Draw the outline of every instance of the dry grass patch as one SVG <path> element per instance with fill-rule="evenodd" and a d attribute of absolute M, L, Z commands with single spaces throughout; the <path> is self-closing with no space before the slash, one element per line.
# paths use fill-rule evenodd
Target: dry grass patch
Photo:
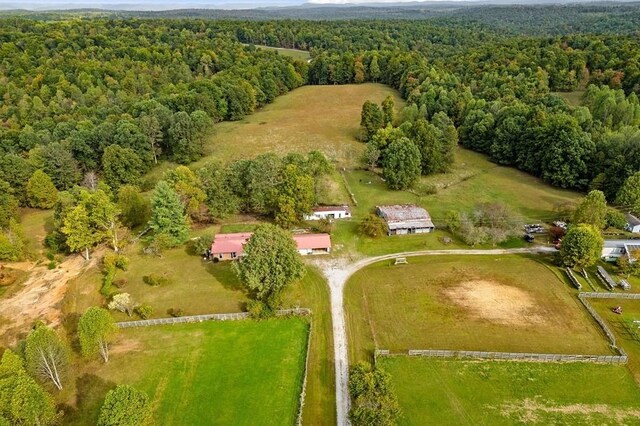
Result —
<path fill-rule="evenodd" d="M 442 255 L 408 258 L 409 264 L 395 266 L 390 262 L 381 262 L 360 270 L 350 279 L 345 290 L 350 356 L 352 361 L 369 358 L 375 348 L 396 351 L 414 349 L 486 350 L 490 351 L 592 354 L 611 354 L 606 341 L 595 323 L 580 304 L 570 286 L 563 282 L 545 265 L 537 261 L 535 257 L 512 255 L 498 256 L 486 255 L 464 256 Z"/>

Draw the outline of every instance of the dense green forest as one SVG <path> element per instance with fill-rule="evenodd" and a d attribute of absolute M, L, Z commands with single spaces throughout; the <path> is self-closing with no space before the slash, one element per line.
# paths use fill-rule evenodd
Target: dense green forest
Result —
<path fill-rule="evenodd" d="M 50 193 L 69 190 L 78 185 L 95 186 L 97 176 L 115 193 L 123 186 L 139 185 L 141 176 L 163 160 L 187 164 L 200 158 L 212 124 L 223 120 L 237 120 L 302 84 L 339 84 L 381 82 L 398 89 L 409 105 L 397 117 L 365 121 L 369 166 L 387 166 L 386 176 L 398 176 L 391 172 L 396 156 L 421 157 L 413 168 L 424 175 L 446 171 L 456 143 L 488 155 L 495 163 L 517 167 L 561 188 L 601 189 L 610 201 L 627 208 L 618 193 L 625 182 L 640 169 L 640 41 L 627 24 L 617 24 L 623 15 L 632 23 L 640 10 L 637 5 L 597 5 L 569 7 L 462 8 L 443 17 L 418 20 L 226 20 L 113 17 L 76 17 L 65 19 L 59 14 L 4 17 L 0 22 L 0 182 L 3 190 L 0 224 L 6 231 L 3 239 L 15 241 L 19 232 L 11 220 L 18 205 L 49 208 L 56 204 Z M 311 52 L 310 64 L 253 45 L 303 49 Z M 555 92 L 582 92 L 581 106 L 571 106 Z M 602 24 L 589 33 L 582 27 L 594 13 L 603 16 Z M 495 24 L 503 9 L 510 12 L 511 24 Z M 561 21 L 576 32 L 564 35 L 544 28 L 562 28 Z M 394 187 L 401 189 L 413 181 L 407 178 Z M 415 144 L 415 149 L 404 149 L 406 140 Z"/>

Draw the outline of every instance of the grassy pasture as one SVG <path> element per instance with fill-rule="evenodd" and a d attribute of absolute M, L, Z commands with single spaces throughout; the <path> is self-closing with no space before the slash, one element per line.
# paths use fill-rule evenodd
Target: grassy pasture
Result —
<path fill-rule="evenodd" d="M 359 128 L 361 108 L 366 99 L 380 103 L 388 94 L 395 97 L 397 110 L 404 104 L 396 91 L 382 84 L 362 84 L 360 85 L 326 86 L 304 86 L 276 99 L 273 103 L 239 121 L 218 123 L 213 128 L 213 133 L 206 145 L 206 157 L 191 166 L 196 168 L 215 158 L 226 162 L 246 158 L 252 158 L 260 154 L 270 152 L 282 155 L 292 152 L 296 152 L 305 154 L 313 150 L 321 150 L 330 158 L 335 160 L 341 166 L 349 166 L 355 164 L 363 151 L 365 145 L 355 140 Z"/>
<path fill-rule="evenodd" d="M 275 47 L 260 45 L 255 45 L 255 47 L 262 49 L 269 50 L 273 50 L 284 56 L 288 56 L 296 60 L 306 61 L 310 59 L 310 54 L 308 51 L 296 49 L 279 48 Z"/>
<path fill-rule="evenodd" d="M 152 401 L 155 414 L 155 423 L 168 425 L 225 424 L 252 425 L 259 419 L 260 424 L 277 425 L 294 424 L 302 385 L 309 323 L 301 319 L 293 318 L 264 321 L 211 322 L 162 326 L 123 330 L 113 348 L 110 363 L 93 362 L 79 373 L 75 383 L 78 398 L 76 411 L 70 409 L 65 417 L 66 424 L 95 424 L 103 398 L 109 388 L 122 383 L 130 384 L 146 392 Z"/>
<path fill-rule="evenodd" d="M 53 225 L 53 210 L 43 210 L 27 208 L 20 209 L 20 222 L 29 242 L 29 250 L 34 257 L 38 258 L 44 255 L 44 240 L 48 232 L 52 231 Z"/>
<path fill-rule="evenodd" d="M 349 281 L 345 290 L 350 359 L 356 361 L 369 358 L 375 348 L 402 351 L 410 349 L 454 349 L 529 352 L 604 354 L 611 353 L 601 332 L 574 296 L 574 292 L 568 284 L 562 281 L 545 265 L 531 257 L 514 255 L 496 256 L 489 255 L 461 256 L 450 256 L 408 258 L 409 264 L 394 266 L 389 261 L 377 263 L 357 272 Z"/>
<path fill-rule="evenodd" d="M 422 358 L 394 357 L 380 359 L 378 364 L 392 375 L 392 380 L 403 414 L 399 425 L 420 425 L 427 424 L 450 425 L 498 425 L 531 424 L 543 425 L 556 424 L 587 425 L 638 424 L 640 420 L 640 392 L 626 366 L 577 363 L 540 363 L 485 361 L 438 360 Z"/>
<path fill-rule="evenodd" d="M 500 202 L 508 205 L 526 221 L 543 222 L 555 219 L 554 207 L 562 202 L 578 203 L 582 195 L 578 193 L 553 187 L 530 175 L 512 168 L 500 166 L 490 162 L 486 156 L 460 147 L 456 152 L 456 161 L 451 172 L 422 178 L 413 192 L 388 190 L 379 176 L 367 171 L 354 171 L 347 174 L 348 183 L 358 202 L 357 213 L 361 215 L 369 212 L 378 204 L 403 203 L 417 203 L 429 211 L 436 224 L 442 224 L 447 212 L 451 210 L 469 210 L 479 203 L 486 202 Z M 421 188 L 435 188 L 438 192 L 429 195 L 421 192 Z"/>
<path fill-rule="evenodd" d="M 247 296 L 233 272 L 231 263 L 219 263 L 203 262 L 199 256 L 191 255 L 182 247 L 166 251 L 162 257 L 149 256 L 141 254 L 137 245 L 128 248 L 125 254 L 130 260 L 128 272 L 118 272 L 116 279 L 125 278 L 129 281 L 120 291 L 130 293 L 136 302 L 152 305 L 154 311 L 153 318 L 168 317 L 167 310 L 171 308 L 182 308 L 186 315 L 243 311 Z M 328 289 L 323 277 L 314 268 L 310 268 L 303 279 L 293 284 L 284 295 L 284 307 L 310 307 L 313 312 L 309 370 L 304 418 L 312 424 L 318 419 L 325 419 L 322 424 L 330 424 L 334 420 L 335 402 L 334 388 L 333 349 Z M 70 287 L 64 299 L 64 310 L 71 334 L 75 319 L 90 306 L 99 305 L 105 303 L 98 292 L 103 277 L 97 268 L 91 268 L 70 283 Z M 151 273 L 166 275 L 173 282 L 165 287 L 150 287 L 142 281 L 142 277 Z M 117 320 L 124 321 L 129 319 L 124 313 L 113 313 Z M 207 233 L 214 228 L 195 230 L 194 235 Z"/>
<path fill-rule="evenodd" d="M 632 372 L 637 383 L 640 384 L 640 330 L 637 326 L 633 324 L 633 320 L 640 320 L 640 300 L 606 299 L 589 299 L 589 303 L 591 304 L 607 323 L 616 337 L 618 346 L 622 346 L 629 356 L 629 361 L 628 365 Z M 623 307 L 623 312 L 620 316 L 611 310 L 618 305 Z"/>

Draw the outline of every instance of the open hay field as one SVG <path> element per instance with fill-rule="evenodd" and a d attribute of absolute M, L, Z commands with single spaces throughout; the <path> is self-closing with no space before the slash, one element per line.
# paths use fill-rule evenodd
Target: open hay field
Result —
<path fill-rule="evenodd" d="M 310 58 L 310 54 L 308 51 L 296 49 L 291 49 L 274 47 L 261 45 L 255 45 L 257 48 L 276 51 L 280 54 L 284 56 L 288 56 L 292 58 L 297 60 L 308 61 Z"/>
<path fill-rule="evenodd" d="M 437 349 L 586 354 L 607 354 L 611 353 L 601 332 L 576 298 L 570 286 L 562 281 L 545 265 L 531 257 L 514 255 L 496 256 L 489 255 L 447 256 L 443 255 L 408 258 L 409 264 L 393 266 L 391 262 L 380 262 L 358 271 L 349 281 L 345 290 L 350 359 L 354 361 L 370 358 L 374 349 L 389 349 L 393 351 L 405 351 L 409 349 Z"/>
<path fill-rule="evenodd" d="M 403 102 L 395 90 L 380 84 L 362 84 L 360 85 L 326 86 L 304 86 L 276 99 L 273 103 L 240 121 L 219 123 L 214 126 L 212 135 L 206 145 L 206 157 L 191 166 L 197 167 L 214 158 L 224 161 L 230 161 L 246 158 L 252 158 L 260 154 L 270 152 L 282 155 L 292 152 L 305 153 L 314 150 L 321 150 L 341 166 L 355 165 L 364 149 L 364 144 L 355 140 L 359 127 L 362 104 L 367 100 L 381 102 L 387 95 L 395 96 L 397 110 L 402 106 Z"/>
<path fill-rule="evenodd" d="M 73 425 L 95 424 L 104 395 L 117 384 L 126 383 L 146 392 L 154 405 L 155 424 L 164 425 L 226 424 L 243 425 L 263 424 L 268 425 L 293 425 L 296 419 L 299 397 L 302 387 L 309 322 L 296 318 L 256 322 L 249 321 L 212 322 L 158 326 L 123 330 L 113 348 L 109 363 L 94 362 L 87 366 L 75 380 L 77 399 L 75 410 L 71 407 L 65 416 L 66 423 Z"/>
<path fill-rule="evenodd" d="M 519 362 L 438 360 L 422 358 L 395 357 L 379 359 L 379 365 L 391 374 L 393 384 L 403 413 L 399 425 L 507 425 L 520 424 L 543 425 L 555 424 L 588 425 L 638 424 L 640 420 L 640 391 L 625 366 L 578 363 L 533 363 Z"/>

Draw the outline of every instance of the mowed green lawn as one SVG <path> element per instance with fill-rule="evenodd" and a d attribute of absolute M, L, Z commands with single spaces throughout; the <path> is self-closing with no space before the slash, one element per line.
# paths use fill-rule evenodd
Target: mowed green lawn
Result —
<path fill-rule="evenodd" d="M 395 357 L 378 359 L 379 365 L 392 375 L 392 382 L 403 413 L 399 425 L 512 425 L 516 424 L 557 425 L 589 425 L 640 424 L 640 392 L 626 366 L 579 363 L 539 363 L 488 361 L 437 360 L 425 358 Z"/>
<path fill-rule="evenodd" d="M 437 349 L 588 354 L 610 354 L 605 338 L 575 296 L 575 292 L 569 285 L 562 281 L 545 265 L 528 256 L 512 255 L 497 256 L 489 255 L 441 255 L 408 258 L 409 265 L 393 265 L 393 261 L 383 261 L 360 270 L 350 279 L 345 290 L 345 299 L 350 355 L 352 361 L 370 359 L 374 349 L 387 349 L 398 352 L 410 349 Z"/>
<path fill-rule="evenodd" d="M 113 347 L 110 361 L 106 364 L 95 362 L 85 368 L 85 375 L 77 378 L 79 405 L 77 411 L 70 411 L 65 417 L 67 424 L 95 424 L 101 403 L 107 390 L 118 384 L 130 384 L 147 393 L 154 408 L 155 425 L 256 425 L 295 425 L 303 379 L 309 323 L 303 319 L 291 318 L 256 322 L 250 321 L 210 322 L 149 327 L 123 330 L 117 342 Z"/>
<path fill-rule="evenodd" d="M 186 315 L 243 311 L 248 298 L 232 269 L 232 263 L 219 263 L 205 262 L 198 256 L 188 254 L 184 247 L 168 250 L 161 257 L 142 255 L 136 245 L 128 248 L 125 254 L 130 260 L 128 272 L 117 271 L 116 279 L 127 278 L 127 285 L 118 291 L 130 293 L 136 302 L 150 305 L 154 311 L 152 318 L 168 317 L 167 309 L 181 308 Z M 332 324 L 330 314 L 328 289 L 324 279 L 316 269 L 309 267 L 304 278 L 292 284 L 283 296 L 284 307 L 307 307 L 313 311 L 309 369 L 304 420 L 310 425 L 322 418 L 322 424 L 332 424 L 335 420 L 335 376 L 333 362 Z M 89 307 L 104 303 L 98 292 L 102 277 L 98 268 L 91 268 L 70 283 L 70 287 L 64 299 L 65 322 L 73 326 L 77 317 Z M 143 276 L 153 273 L 167 276 L 172 282 L 168 286 L 151 287 L 143 282 Z M 130 320 L 124 313 L 113 313 L 119 321 Z M 205 233 L 209 230 L 198 230 L 191 234 Z"/>
<path fill-rule="evenodd" d="M 384 85 L 378 84 L 362 84 L 360 85 L 324 86 L 304 86 L 276 99 L 273 103 L 240 121 L 219 123 L 214 126 L 212 135 L 206 145 L 206 157 L 191 166 L 196 168 L 216 158 L 225 162 L 246 158 L 252 158 L 263 153 L 275 153 L 281 156 L 291 152 L 304 153 L 319 149 L 341 166 L 356 165 L 365 146 L 354 138 L 358 135 L 362 104 L 367 100 L 380 102 L 389 95 L 395 96 L 397 110 L 401 109 L 403 102 L 396 91 Z"/>

